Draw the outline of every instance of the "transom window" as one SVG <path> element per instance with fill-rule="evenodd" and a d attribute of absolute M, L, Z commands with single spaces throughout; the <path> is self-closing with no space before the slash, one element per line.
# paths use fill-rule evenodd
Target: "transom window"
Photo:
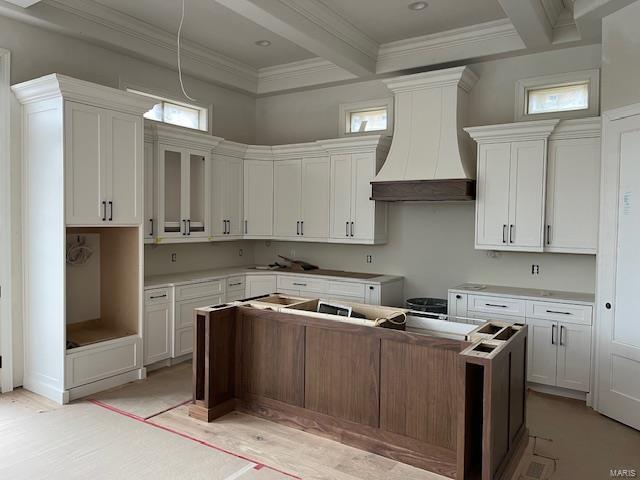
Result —
<path fill-rule="evenodd" d="M 582 83 L 570 85 L 563 85 L 532 89 L 528 90 L 527 114 L 534 114 L 580 110 L 588 109 L 589 105 L 589 85 L 587 81 Z"/>
<path fill-rule="evenodd" d="M 391 135 L 393 127 L 393 98 L 385 98 L 353 103 L 340 104 L 339 135 L 342 136 L 364 134 L 380 134 Z"/>
<path fill-rule="evenodd" d="M 178 126 L 204 131 L 208 131 L 208 125 L 209 109 L 201 106 L 188 104 L 137 90 L 127 88 L 127 91 L 141 95 L 157 99 L 159 102 L 150 110 L 144 114 L 144 118 Z"/>

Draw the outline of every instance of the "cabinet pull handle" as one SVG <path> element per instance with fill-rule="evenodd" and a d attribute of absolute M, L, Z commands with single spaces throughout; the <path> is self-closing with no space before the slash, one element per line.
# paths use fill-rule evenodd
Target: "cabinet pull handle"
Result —
<path fill-rule="evenodd" d="M 567 312 L 551 310 L 546 310 L 547 313 L 556 314 L 568 315 L 572 315 L 572 313 L 571 312 Z"/>
<path fill-rule="evenodd" d="M 150 296 L 150 299 L 165 298 L 167 297 L 167 294 L 163 294 L 163 295 Z"/>
<path fill-rule="evenodd" d="M 555 332 L 556 326 L 554 323 L 552 326 L 551 344 L 554 345 L 555 345 Z"/>
<path fill-rule="evenodd" d="M 551 225 L 547 225 L 547 245 L 550 245 L 551 227 Z"/>
<path fill-rule="evenodd" d="M 153 236 L 154 234 L 154 225 L 153 218 L 151 218 L 149 219 L 150 223 L 150 236 Z"/>
<path fill-rule="evenodd" d="M 504 308 L 508 308 L 508 306 L 507 305 L 493 304 L 485 303 L 485 306 L 494 307 Z"/>
<path fill-rule="evenodd" d="M 296 223 L 296 235 L 300 235 L 300 223 L 298 220 Z"/>
<path fill-rule="evenodd" d="M 305 283 L 298 283 L 294 282 L 293 285 L 296 286 L 305 286 L 306 288 L 307 284 Z"/>
<path fill-rule="evenodd" d="M 509 242 L 513 244 L 514 242 L 513 237 L 514 239 L 514 225 L 510 225 L 509 228 Z"/>
<path fill-rule="evenodd" d="M 230 234 L 231 232 L 231 220 L 227 220 L 227 234 Z"/>
<path fill-rule="evenodd" d="M 241 283 L 231 283 L 229 284 L 230 288 L 232 286 L 239 286 L 243 284 Z"/>
<path fill-rule="evenodd" d="M 565 328 L 562 324 L 560 327 L 560 334 L 559 341 L 559 345 L 564 345 L 563 340 L 563 332 Z"/>
<path fill-rule="evenodd" d="M 189 218 L 187 221 L 187 235 L 191 235 L 190 227 L 191 221 Z"/>
<path fill-rule="evenodd" d="M 300 227 L 301 235 L 304 235 L 304 221 L 300 221 Z"/>
<path fill-rule="evenodd" d="M 350 236 L 349 235 L 349 223 L 347 220 L 346 225 L 346 237 Z"/>
<path fill-rule="evenodd" d="M 109 201 L 110 213 L 109 221 L 113 221 L 113 201 Z"/>
<path fill-rule="evenodd" d="M 245 219 L 244 222 L 244 226 L 245 228 L 244 227 L 245 234 L 248 234 L 248 220 Z"/>
<path fill-rule="evenodd" d="M 184 219 L 182 220 L 183 226 L 183 230 L 182 235 L 186 235 L 186 220 Z"/>
<path fill-rule="evenodd" d="M 506 234 L 507 225 L 505 224 L 503 224 L 502 239 L 503 244 L 505 244 L 507 243 Z"/>
<path fill-rule="evenodd" d="M 354 235 L 354 222 L 351 222 L 351 237 L 355 236 Z"/>
<path fill-rule="evenodd" d="M 103 211 L 102 217 L 102 221 L 106 221 L 106 201 L 102 201 L 102 213 Z"/>

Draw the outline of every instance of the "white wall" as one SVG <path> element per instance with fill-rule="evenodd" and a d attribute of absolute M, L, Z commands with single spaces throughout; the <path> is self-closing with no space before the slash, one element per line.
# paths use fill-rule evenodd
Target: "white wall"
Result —
<path fill-rule="evenodd" d="M 547 254 L 503 253 L 497 258 L 490 258 L 483 252 L 474 250 L 474 204 L 442 205 L 418 203 L 391 204 L 389 216 L 390 224 L 389 241 L 387 245 L 373 247 L 307 244 L 276 242 L 267 247 L 264 242 L 256 242 L 255 256 L 257 264 L 275 261 L 277 253 L 289 255 L 294 251 L 297 256 L 325 267 L 403 275 L 406 279 L 406 296 L 444 296 L 448 288 L 464 282 L 473 282 L 541 288 L 593 292 L 595 287 L 595 258 L 590 256 Z M 357 101 L 388 96 L 388 90 L 379 80 L 265 97 L 257 99 L 257 142 L 271 144 L 290 143 L 338 136 L 338 105 L 343 102 Z M 601 46 L 595 45 L 548 52 L 519 57 L 500 59 L 471 65 L 480 78 L 470 95 L 469 116 L 470 125 L 478 125 L 513 122 L 514 116 L 515 83 L 518 79 L 563 72 L 600 68 Z M 530 274 L 532 264 L 540 265 L 540 273 L 537 277 Z M 366 254 L 373 254 L 373 265 L 365 264 Z"/>
<path fill-rule="evenodd" d="M 640 0 L 603 19 L 602 78 L 602 109 L 606 110 L 620 107 L 640 102 Z"/>

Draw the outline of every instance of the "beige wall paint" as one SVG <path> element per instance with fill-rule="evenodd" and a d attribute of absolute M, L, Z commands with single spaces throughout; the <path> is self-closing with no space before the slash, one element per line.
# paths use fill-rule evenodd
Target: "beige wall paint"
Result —
<path fill-rule="evenodd" d="M 639 26 L 640 18 L 640 0 L 603 19 L 602 70 L 602 107 L 603 111 L 640 102 L 640 30 Z"/>
<path fill-rule="evenodd" d="M 12 84 L 28 80 L 52 73 L 59 73 L 119 89 L 120 81 L 166 92 L 177 98 L 183 98 L 179 92 L 177 73 L 171 70 L 91 44 L 81 40 L 32 26 L 4 17 L 0 17 L 0 46 L 11 51 L 12 58 L 11 73 Z M 201 103 L 213 106 L 213 134 L 230 140 L 242 142 L 253 142 L 255 135 L 255 99 L 251 96 L 185 76 L 185 85 L 189 94 Z"/>

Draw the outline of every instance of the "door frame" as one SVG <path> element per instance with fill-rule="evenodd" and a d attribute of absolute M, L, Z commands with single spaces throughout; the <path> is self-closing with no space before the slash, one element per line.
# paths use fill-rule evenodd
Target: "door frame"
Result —
<path fill-rule="evenodd" d="M 0 48 L 0 227 L 0 283 L 2 290 L 0 300 L 0 355 L 2 355 L 2 367 L 0 371 L 0 392 L 4 393 L 13 390 L 13 334 L 11 273 L 12 255 L 12 230 L 4 226 L 12 226 L 11 215 L 11 183 L 10 110 L 11 104 L 10 75 L 10 51 Z"/>

